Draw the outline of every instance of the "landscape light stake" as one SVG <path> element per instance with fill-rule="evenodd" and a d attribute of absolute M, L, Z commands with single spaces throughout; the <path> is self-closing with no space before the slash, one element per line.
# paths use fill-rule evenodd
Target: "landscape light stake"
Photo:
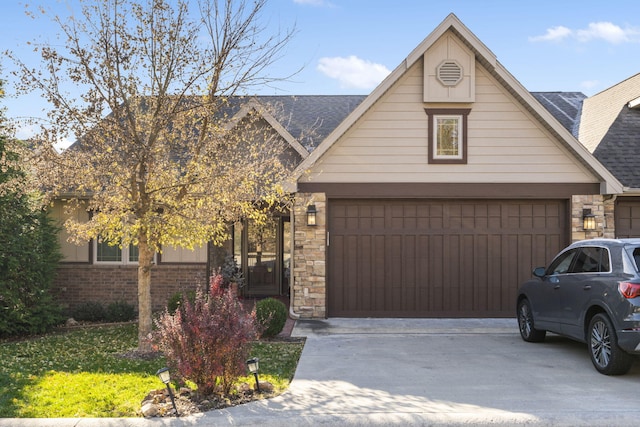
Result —
<path fill-rule="evenodd" d="M 258 393 L 261 393 L 258 376 L 259 364 L 259 358 L 255 357 L 246 361 L 246 362 L 249 372 L 253 374 L 255 378 L 256 385 L 256 389 Z"/>
<path fill-rule="evenodd" d="M 171 388 L 169 382 L 170 384 L 170 375 L 169 368 L 165 367 L 160 369 L 159 369 L 156 374 L 166 386 L 174 409 L 177 417 L 179 417 L 179 414 L 177 408 Z"/>

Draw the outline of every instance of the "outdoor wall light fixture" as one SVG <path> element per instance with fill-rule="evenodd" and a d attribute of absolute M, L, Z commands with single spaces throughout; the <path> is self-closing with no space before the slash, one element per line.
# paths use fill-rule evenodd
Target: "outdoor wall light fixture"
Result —
<path fill-rule="evenodd" d="M 316 206 L 312 204 L 313 205 L 308 205 L 307 210 L 307 225 L 310 226 L 316 226 L 317 224 L 317 213 Z"/>
<path fill-rule="evenodd" d="M 252 358 L 246 361 L 247 367 L 250 373 L 254 374 L 256 385 L 256 389 L 258 393 L 261 393 L 258 376 L 259 364 L 259 358 L 255 357 L 257 358 Z"/>
<path fill-rule="evenodd" d="M 179 415 L 174 398 L 170 385 L 170 375 L 169 368 L 165 367 L 158 370 L 156 374 L 165 385 L 166 385 L 171 401 L 177 417 L 179 417 Z"/>
<path fill-rule="evenodd" d="M 596 218 L 591 209 L 583 209 L 583 230 L 588 231 L 595 230 L 596 228 Z"/>

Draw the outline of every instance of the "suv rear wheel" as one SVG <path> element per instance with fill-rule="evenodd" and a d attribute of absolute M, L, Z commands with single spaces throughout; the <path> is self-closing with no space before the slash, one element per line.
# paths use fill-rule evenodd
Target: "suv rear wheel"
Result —
<path fill-rule="evenodd" d="M 633 364 L 634 358 L 630 355 L 619 348 L 617 344 L 617 337 L 611 321 L 606 314 L 598 313 L 591 320 L 588 328 L 589 333 L 587 341 L 589 346 L 590 357 L 595 368 L 601 373 L 607 375 L 622 375 L 627 373 Z"/>

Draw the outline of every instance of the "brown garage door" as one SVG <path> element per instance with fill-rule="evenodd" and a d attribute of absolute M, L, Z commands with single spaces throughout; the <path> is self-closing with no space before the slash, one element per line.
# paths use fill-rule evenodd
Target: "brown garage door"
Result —
<path fill-rule="evenodd" d="M 349 200 L 331 199 L 329 203 L 328 315 L 334 317 L 469 317 L 514 316 L 515 294 L 519 283 L 531 277 L 532 267 L 546 264 L 568 241 L 565 201 L 519 201 L 483 200 L 467 201 L 423 200 Z"/>
<path fill-rule="evenodd" d="M 615 217 L 616 237 L 622 238 L 635 237 L 640 237 L 640 198 L 628 198 L 618 198 L 616 202 L 615 213 Z"/>

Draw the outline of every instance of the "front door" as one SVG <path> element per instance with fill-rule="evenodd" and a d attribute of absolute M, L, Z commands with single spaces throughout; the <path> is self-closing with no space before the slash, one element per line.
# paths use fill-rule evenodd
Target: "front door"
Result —
<path fill-rule="evenodd" d="M 245 279 L 245 285 L 241 293 L 246 296 L 272 296 L 286 294 L 288 289 L 290 246 L 290 225 L 289 218 L 276 216 L 268 219 L 263 225 L 252 220 L 248 220 L 236 225 L 234 235 L 234 253 L 236 260 L 241 259 L 240 265 Z"/>

